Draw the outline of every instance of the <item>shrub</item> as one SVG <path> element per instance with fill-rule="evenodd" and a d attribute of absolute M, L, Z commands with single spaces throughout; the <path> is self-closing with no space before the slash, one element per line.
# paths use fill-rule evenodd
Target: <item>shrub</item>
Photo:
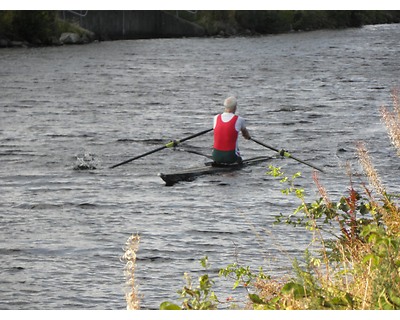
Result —
<path fill-rule="evenodd" d="M 39 41 L 43 42 L 47 42 L 50 37 L 54 34 L 56 26 L 56 11 L 30 11 L 14 11 L 11 25 L 13 33 L 18 40 L 24 40 L 30 42 L 35 42 Z"/>
<path fill-rule="evenodd" d="M 290 179 L 284 176 L 280 169 L 271 167 L 270 174 L 280 179 L 282 183 L 289 183 L 289 187 L 284 189 L 285 194 L 295 194 L 302 202 L 293 215 L 278 217 L 277 221 L 304 227 L 314 233 L 316 242 L 320 244 L 320 250 L 315 253 L 305 252 L 304 263 L 294 262 L 295 277 L 276 286 L 276 282 L 271 283 L 275 288 L 274 294 L 270 296 L 271 280 L 259 280 L 256 287 L 259 295 L 259 302 L 252 304 L 254 308 L 268 309 L 272 308 L 277 309 L 389 309 L 396 310 L 400 309 L 400 208 L 394 200 L 399 195 L 390 195 L 382 184 L 363 143 L 359 143 L 357 147 L 359 159 L 369 182 L 376 194 L 364 184 L 360 186 L 360 191 L 356 191 L 351 181 L 348 195 L 341 197 L 337 203 L 330 201 L 315 172 L 314 180 L 322 197 L 312 203 L 306 203 L 302 195 L 294 186 L 294 176 Z M 400 144 L 400 119 L 398 91 L 393 90 L 394 113 L 381 107 L 382 118 L 388 129 L 389 136 L 397 149 Z M 333 236 L 327 239 L 326 232 Z"/>

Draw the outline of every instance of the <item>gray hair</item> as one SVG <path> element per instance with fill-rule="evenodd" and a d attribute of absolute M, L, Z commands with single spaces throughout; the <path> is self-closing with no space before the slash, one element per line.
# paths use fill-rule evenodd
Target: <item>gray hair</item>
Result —
<path fill-rule="evenodd" d="M 234 111 L 237 106 L 237 101 L 235 97 L 231 96 L 231 97 L 226 98 L 224 102 L 224 105 L 225 109 L 229 110 L 230 111 Z"/>

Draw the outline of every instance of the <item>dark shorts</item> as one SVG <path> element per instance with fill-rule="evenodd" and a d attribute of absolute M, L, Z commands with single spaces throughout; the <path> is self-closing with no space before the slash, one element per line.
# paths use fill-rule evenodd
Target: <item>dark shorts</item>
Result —
<path fill-rule="evenodd" d="M 235 151 L 222 151 L 214 149 L 213 150 L 212 155 L 214 162 L 222 164 L 229 164 L 236 163 L 240 163 L 242 162 L 242 158 L 236 155 Z"/>

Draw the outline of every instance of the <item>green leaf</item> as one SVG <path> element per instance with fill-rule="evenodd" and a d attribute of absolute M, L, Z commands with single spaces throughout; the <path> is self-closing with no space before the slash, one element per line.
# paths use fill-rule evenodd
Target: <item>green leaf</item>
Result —
<path fill-rule="evenodd" d="M 293 180 L 301 176 L 301 172 L 298 172 L 294 174 L 292 178 L 292 180 Z"/>
<path fill-rule="evenodd" d="M 167 301 L 166 301 L 160 304 L 160 310 L 182 310 L 181 307 L 180 307 L 177 305 Z"/>
<path fill-rule="evenodd" d="M 253 303 L 261 304 L 264 304 L 264 301 L 256 294 L 250 294 L 248 295 L 250 299 Z"/>
<path fill-rule="evenodd" d="M 330 301 L 326 301 L 326 305 L 332 308 L 333 307 L 337 308 L 340 307 L 345 307 L 352 306 L 353 304 L 353 300 L 351 296 L 347 292 L 345 296 L 339 296 L 333 297 Z"/>
<path fill-rule="evenodd" d="M 292 295 L 296 298 L 301 298 L 305 296 L 305 290 L 303 286 L 299 284 L 293 282 L 289 282 L 283 286 L 282 291 L 283 294 L 294 294 Z"/>
<path fill-rule="evenodd" d="M 363 263 L 368 263 L 371 259 L 371 262 L 373 266 L 377 266 L 379 264 L 380 260 L 381 259 L 377 256 L 373 254 L 370 254 L 366 255 L 363 259 Z"/>
<path fill-rule="evenodd" d="M 396 305 L 397 308 L 400 307 L 400 297 L 395 294 L 393 290 L 389 290 L 389 297 L 392 303 Z"/>
<path fill-rule="evenodd" d="M 200 261 L 201 265 L 204 269 L 206 269 L 208 268 L 208 256 L 203 257 Z"/>

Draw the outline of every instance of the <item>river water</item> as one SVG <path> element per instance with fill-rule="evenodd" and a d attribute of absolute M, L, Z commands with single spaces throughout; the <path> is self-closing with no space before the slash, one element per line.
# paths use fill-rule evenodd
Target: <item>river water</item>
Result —
<path fill-rule="evenodd" d="M 1 49 L 0 54 L 0 180 L 0 309 L 122 309 L 126 308 L 124 265 L 120 260 L 125 242 L 131 234 L 139 234 L 141 238 L 136 269 L 136 279 L 143 309 L 157 309 L 163 300 L 178 301 L 176 291 L 184 286 L 183 273 L 190 272 L 194 278 L 203 273 L 199 260 L 207 255 L 212 267 L 207 271 L 216 281 L 215 289 L 221 300 L 229 296 L 232 283 L 217 277 L 218 269 L 236 261 L 255 269 L 262 265 L 265 272 L 275 277 L 290 274 L 292 257 L 300 257 L 313 236 L 302 229 L 272 224 L 279 213 L 290 214 L 298 204 L 295 198 L 282 196 L 280 182 L 265 174 L 269 165 L 281 166 L 287 174 L 303 172 L 295 184 L 305 189 L 311 200 L 318 197 L 312 178 L 312 168 L 291 159 L 274 158 L 269 162 L 238 172 L 217 176 L 207 176 L 170 187 L 165 186 L 157 173 L 204 164 L 207 158 L 181 150 L 187 148 L 209 154 L 212 144 L 212 134 L 208 133 L 184 143 L 176 150 L 167 149 L 110 170 L 110 166 L 159 147 L 172 139 L 183 138 L 211 127 L 213 115 L 221 111 L 223 99 L 234 94 L 239 100 L 239 114 L 246 118 L 249 131 L 255 139 L 277 148 L 285 148 L 298 158 L 325 169 L 318 177 L 334 201 L 345 193 L 350 184 L 344 168 L 348 161 L 356 173 L 361 171 L 355 157 L 355 142 L 364 140 L 388 190 L 398 193 L 400 164 L 379 116 L 379 106 L 392 106 L 390 90 L 399 86 L 400 62 L 400 25 L 378 25 L 355 29 L 301 33 L 249 38 L 160 39 L 93 43 L 88 45 L 41 48 Z M 244 158 L 276 154 L 253 142 L 240 139 L 240 146 Z M 76 170 L 80 164 L 87 165 L 86 170 Z"/>

